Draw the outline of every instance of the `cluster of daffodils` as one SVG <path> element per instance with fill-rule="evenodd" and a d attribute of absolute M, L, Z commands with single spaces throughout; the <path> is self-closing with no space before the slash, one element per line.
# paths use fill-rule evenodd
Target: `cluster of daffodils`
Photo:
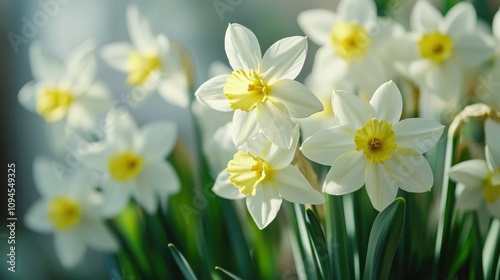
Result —
<path fill-rule="evenodd" d="M 62 177 L 48 160 L 35 160 L 34 179 L 43 199 L 33 205 L 26 218 L 27 226 L 36 231 L 54 233 L 56 253 L 64 267 L 74 267 L 82 258 L 87 246 L 106 252 L 116 252 L 121 247 L 109 228 L 128 204 L 136 205 L 144 216 L 168 211 L 169 197 L 181 191 L 190 194 L 207 184 L 222 199 L 245 200 L 248 212 L 259 229 L 264 229 L 277 218 L 283 201 L 320 207 L 329 195 L 341 196 L 356 192 L 364 187 L 374 209 L 382 212 L 401 192 L 420 193 L 432 191 L 435 173 L 424 155 L 435 147 L 449 122 L 442 106 L 461 109 L 466 96 L 492 105 L 491 110 L 500 109 L 500 92 L 489 91 L 485 94 L 484 75 L 496 75 L 500 69 L 494 45 L 500 40 L 500 12 L 495 15 L 492 34 L 478 27 L 475 9 L 468 1 L 457 4 L 444 16 L 427 0 L 417 0 L 410 15 L 410 31 L 392 19 L 378 17 L 374 0 L 341 0 L 336 11 L 319 9 L 304 11 L 298 15 L 298 23 L 306 36 L 293 36 L 278 40 L 262 54 L 257 36 L 245 26 L 234 23 L 228 25 L 225 35 L 224 46 L 230 68 L 220 63 L 212 68 L 211 78 L 200 85 L 194 93 L 188 93 L 191 80 L 181 59 L 181 48 L 162 34 L 154 34 L 147 19 L 134 5 L 127 9 L 127 22 L 131 43 L 113 43 L 105 46 L 98 52 L 109 65 L 127 75 L 122 81 L 128 85 L 131 94 L 156 92 L 168 102 L 192 112 L 200 127 L 199 152 L 193 180 L 181 180 L 168 159 L 177 141 L 177 127 L 173 121 L 155 120 L 139 127 L 128 110 L 118 107 L 108 87 L 96 79 L 97 62 L 95 44 L 88 42 L 78 48 L 63 63 L 44 52 L 39 44 L 33 44 L 30 50 L 31 67 L 35 80 L 26 84 L 19 92 L 19 101 L 23 106 L 39 115 L 49 124 L 63 128 L 54 136 L 63 138 L 74 132 L 83 140 L 91 129 L 103 129 L 102 137 L 86 142 L 80 164 Z M 493 217 L 500 219 L 500 125 L 489 119 L 485 126 L 485 158 L 461 162 L 451 168 L 449 176 L 459 184 L 457 208 L 465 211 L 476 210 L 486 226 Z M 303 83 L 295 80 L 302 70 L 308 50 L 308 39 L 319 45 L 311 71 Z M 209 165 L 211 180 L 205 181 L 205 163 Z"/>

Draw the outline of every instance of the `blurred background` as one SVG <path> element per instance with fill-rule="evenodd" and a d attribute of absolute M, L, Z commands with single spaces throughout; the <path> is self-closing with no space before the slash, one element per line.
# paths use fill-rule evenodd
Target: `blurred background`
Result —
<path fill-rule="evenodd" d="M 296 21 L 297 15 L 304 10 L 318 8 L 334 10 L 338 0 L 314 0 L 310 1 L 292 0 L 163 0 L 130 1 L 118 0 L 0 0 L 0 51 L 1 119 L 2 147 L 0 151 L 5 175 L 7 163 L 16 163 L 16 215 L 18 219 L 16 226 L 16 273 L 7 271 L 7 229 L 5 225 L 7 205 L 6 192 L 2 191 L 0 231 L 0 279 L 110 279 L 121 279 L 118 271 L 108 271 L 107 257 L 89 250 L 84 261 L 73 270 L 64 270 L 55 256 L 52 236 L 35 233 L 25 228 L 23 218 L 27 209 L 39 196 L 34 184 L 32 173 L 33 159 L 38 156 L 47 156 L 61 163 L 79 161 L 69 146 L 62 150 L 55 150 L 50 135 L 50 129 L 42 118 L 22 108 L 17 99 L 18 90 L 33 78 L 30 69 L 28 57 L 29 44 L 39 40 L 46 51 L 63 59 L 76 47 L 90 38 L 100 47 L 111 42 L 129 41 L 126 24 L 126 6 L 130 3 L 136 3 L 143 14 L 149 18 L 154 32 L 163 33 L 186 48 L 190 55 L 195 69 L 195 81 L 198 86 L 208 78 L 208 68 L 211 62 L 218 60 L 227 63 L 224 51 L 224 36 L 228 23 L 237 22 L 251 29 L 259 39 L 263 52 L 274 42 L 284 37 L 303 34 Z M 140 125 L 152 120 L 164 119 L 176 121 L 180 130 L 180 140 L 192 146 L 194 142 L 191 116 L 188 111 L 169 105 L 156 94 L 139 106 L 130 110 Z M 114 96 L 118 97 L 129 91 L 125 81 L 125 74 L 116 71 L 99 59 L 98 77 L 110 87 Z M 310 42 L 306 65 L 298 79 L 302 80 L 311 67 L 317 46 Z M 405 23 L 410 9 L 414 1 L 404 1 L 401 12 L 392 16 Z M 7 188 L 6 175 L 0 188 Z M 492 6 L 498 5 L 497 0 Z"/>

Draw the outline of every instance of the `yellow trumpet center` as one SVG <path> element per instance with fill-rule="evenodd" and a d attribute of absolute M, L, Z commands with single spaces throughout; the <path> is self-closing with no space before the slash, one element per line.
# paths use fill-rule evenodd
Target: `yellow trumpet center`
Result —
<path fill-rule="evenodd" d="M 66 197 L 55 197 L 49 202 L 47 211 L 49 219 L 57 230 L 66 230 L 76 225 L 80 222 L 82 214 L 80 206 L 77 201 Z"/>
<path fill-rule="evenodd" d="M 374 118 L 367 123 L 355 132 L 354 142 L 355 142 L 357 151 L 363 151 L 363 152 L 367 159 L 374 163 L 382 163 L 386 160 L 390 159 L 392 156 L 391 152 L 397 147 L 395 140 L 395 134 L 392 128 L 392 124 L 387 123 L 385 120 L 380 121 Z"/>
<path fill-rule="evenodd" d="M 331 40 L 334 49 L 337 54 L 347 60 L 353 60 L 362 59 L 369 48 L 371 43 L 371 40 L 368 34 L 367 30 L 357 24 L 358 23 L 338 22 L 333 28 L 331 35 Z"/>
<path fill-rule="evenodd" d="M 484 200 L 488 203 L 493 203 L 497 201 L 499 199 L 500 195 L 500 185 L 494 185 L 492 181 L 493 173 L 489 173 L 487 178 L 483 181 L 483 194 Z"/>
<path fill-rule="evenodd" d="M 42 90 L 38 97 L 36 107 L 37 112 L 48 122 L 54 122 L 60 120 L 66 116 L 69 108 L 74 99 L 73 95 L 69 89 L 57 87 L 48 87 Z"/>
<path fill-rule="evenodd" d="M 129 73 L 127 81 L 130 86 L 135 86 L 140 85 L 144 83 L 149 79 L 150 75 L 156 71 L 160 68 L 162 64 L 161 60 L 156 53 L 141 53 L 133 51 L 129 53 L 126 64 Z"/>
<path fill-rule="evenodd" d="M 225 96 L 228 100 L 231 108 L 235 110 L 239 109 L 246 112 L 253 110 L 260 102 L 264 102 L 271 91 L 269 86 L 265 82 L 260 75 L 253 70 L 243 71 L 245 70 L 238 70 L 233 72 L 228 78 L 223 90 Z"/>
<path fill-rule="evenodd" d="M 142 157 L 133 153 L 129 151 L 124 152 L 115 154 L 111 156 L 108 160 L 108 169 L 111 176 L 114 180 L 120 181 L 124 182 L 134 178 L 139 175 L 143 168 L 144 161 Z"/>
<path fill-rule="evenodd" d="M 424 34 L 417 44 L 418 46 L 419 53 L 422 58 L 429 59 L 433 61 L 438 63 L 446 60 L 451 57 L 454 46 L 454 44 L 450 36 L 436 32 Z"/>
<path fill-rule="evenodd" d="M 255 157 L 249 153 L 238 151 L 232 160 L 228 162 L 227 171 L 230 176 L 229 180 L 235 187 L 239 188 L 239 192 L 246 195 L 250 195 L 254 196 L 258 185 L 269 181 L 273 178 L 275 171 L 266 161 L 259 157 Z"/>

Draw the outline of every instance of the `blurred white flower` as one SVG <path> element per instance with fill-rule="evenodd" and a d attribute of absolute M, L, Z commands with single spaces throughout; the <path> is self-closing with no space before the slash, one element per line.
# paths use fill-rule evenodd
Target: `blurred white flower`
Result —
<path fill-rule="evenodd" d="M 406 56 L 405 60 L 409 61 L 407 75 L 412 79 L 424 90 L 429 91 L 443 100 L 453 103 L 457 102 L 463 90 L 465 70 L 476 68 L 493 56 L 493 45 L 490 39 L 482 33 L 477 31 L 477 21 L 476 12 L 471 3 L 461 2 L 457 4 L 443 17 L 439 11 L 426 0 L 418 0 L 413 8 L 410 17 L 410 24 L 413 32 L 404 37 L 401 42 L 401 47 L 405 52 Z"/>
<path fill-rule="evenodd" d="M 498 140 L 500 133 L 500 124 L 489 119 L 485 123 L 486 145 L 486 150 L 485 152 L 486 160 L 476 159 L 465 161 L 457 164 L 451 168 L 449 174 L 451 179 L 459 183 L 463 190 L 457 200 L 456 207 L 464 211 L 478 210 L 479 217 L 484 217 L 488 220 L 493 216 L 500 220 L 500 143 Z M 485 207 L 488 211 L 483 211 Z"/>
<path fill-rule="evenodd" d="M 307 48 L 307 38 L 297 36 L 285 38 L 272 45 L 262 57 L 260 47 L 256 37 L 249 29 L 238 24 L 230 24 L 226 32 L 225 41 L 225 48 L 230 64 L 234 71 L 229 75 L 220 75 L 202 84 L 195 94 L 199 102 L 216 110 L 225 112 L 234 111 L 233 120 L 233 140 L 237 146 L 241 145 L 260 129 L 271 142 L 283 148 L 288 148 L 292 145 L 293 131 L 293 125 L 290 117 L 302 118 L 322 110 L 322 106 L 318 99 L 302 84 L 293 80 L 299 74 L 305 59 Z"/>
<path fill-rule="evenodd" d="M 383 60 L 380 51 L 391 40 L 390 36 L 393 25 L 379 24 L 375 3 L 371 0 L 341 0 L 335 12 L 323 9 L 317 9 L 301 12 L 298 17 L 299 26 L 312 41 L 321 46 L 316 55 L 312 72 L 315 80 L 324 83 L 332 83 L 337 90 L 339 84 L 349 82 L 357 89 L 365 93 L 371 93 L 381 84 L 389 79 L 387 68 L 387 62 Z"/>
<path fill-rule="evenodd" d="M 106 118 L 106 137 L 105 141 L 94 143 L 83 156 L 83 163 L 90 167 L 103 173 L 102 187 L 104 198 L 103 209 L 105 216 L 115 216 L 123 209 L 131 196 L 150 214 L 154 214 L 157 210 L 159 201 L 165 209 L 168 196 L 180 191 L 180 182 L 174 169 L 166 160 L 166 156 L 171 152 L 176 140 L 176 127 L 173 123 L 165 121 L 150 122 L 139 129 L 128 112 L 116 109 L 109 112 Z"/>
<path fill-rule="evenodd" d="M 296 203 L 307 204 L 321 204 L 325 202 L 324 197 L 312 187 L 296 167 L 291 165 L 295 152 L 299 136 L 298 125 L 294 130 L 294 135 L 291 149 L 283 149 L 272 143 L 263 135 L 259 134 L 234 154 L 233 159 L 228 162 L 227 168 L 218 175 L 213 190 L 219 196 L 229 199 L 239 199 L 246 198 L 247 208 L 259 228 L 263 229 L 273 221 L 279 210 L 283 199 Z"/>
<path fill-rule="evenodd" d="M 322 192 L 335 195 L 341 195 L 353 192 L 361 188 L 365 184 L 369 197 L 376 210 L 380 211 L 396 198 L 398 188 L 411 192 L 421 192 L 430 191 L 433 184 L 433 173 L 427 161 L 421 154 L 432 148 L 439 139 L 444 129 L 443 126 L 433 121 L 422 119 L 407 119 L 400 121 L 402 110 L 402 99 L 400 91 L 391 80 L 379 87 L 373 95 L 369 103 L 352 94 L 344 92 L 334 92 L 333 105 L 338 125 L 318 132 L 304 141 L 301 148 L 305 156 L 318 163 L 332 166 L 326 177 Z"/>
<path fill-rule="evenodd" d="M 112 43 L 103 47 L 102 52 L 103 58 L 113 67 L 128 74 L 127 81 L 128 85 L 135 89 L 141 90 L 145 92 L 149 92 L 157 90 L 161 97 L 171 104 L 185 108 L 188 106 L 189 101 L 187 89 L 188 85 L 187 78 L 183 71 L 179 55 L 174 50 L 170 42 L 166 36 L 161 34 L 154 36 L 150 27 L 148 20 L 140 15 L 138 8 L 134 5 L 129 5 L 127 11 L 127 25 L 132 44 L 125 42 Z"/>
<path fill-rule="evenodd" d="M 228 161 L 230 161 L 237 150 L 232 140 L 232 136 L 233 126 L 231 122 L 227 122 L 224 126 L 219 127 L 211 138 L 204 139 L 203 147 L 204 153 L 206 157 L 211 168 L 213 174 L 218 175 L 221 171 L 225 169 Z"/>
<path fill-rule="evenodd" d="M 97 114 L 106 112 L 111 105 L 111 94 L 103 83 L 95 81 L 96 69 L 96 61 L 94 53 L 94 45 L 88 42 L 75 49 L 63 62 L 49 55 L 43 51 L 39 43 L 33 43 L 30 48 L 30 55 L 31 71 L 35 79 L 22 87 L 19 93 L 18 98 L 22 106 L 31 111 L 37 113 L 49 123 L 57 123 L 69 128 L 79 130 L 87 130 L 93 127 Z"/>
<path fill-rule="evenodd" d="M 37 188 L 42 198 L 28 209 L 25 219 L 26 224 L 30 229 L 43 233 L 53 233 L 55 250 L 60 261 L 65 268 L 72 268 L 81 261 L 85 254 L 87 246 L 100 251 L 113 252 L 118 250 L 119 245 L 105 225 L 103 217 L 99 210 L 99 206 L 102 201 L 99 195 L 94 189 L 97 185 L 97 176 L 84 169 L 75 169 L 72 176 L 64 179 L 57 177 L 48 159 L 35 159 L 34 164 L 34 177 Z"/>

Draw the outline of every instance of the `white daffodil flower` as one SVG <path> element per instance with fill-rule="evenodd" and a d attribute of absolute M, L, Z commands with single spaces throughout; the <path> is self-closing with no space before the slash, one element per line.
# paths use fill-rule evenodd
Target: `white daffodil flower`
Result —
<path fill-rule="evenodd" d="M 43 159 L 36 159 L 34 163 L 34 177 L 37 188 L 42 198 L 28 209 L 25 219 L 27 227 L 37 232 L 54 234 L 54 243 L 56 255 L 65 268 L 72 268 L 80 262 L 85 254 L 87 246 L 100 251 L 109 252 L 118 251 L 119 245 L 105 225 L 103 217 L 99 210 L 99 206 L 102 201 L 94 189 L 97 185 L 97 176 L 84 169 L 75 169 L 70 178 L 59 178 L 54 171 L 49 160 Z"/>
<path fill-rule="evenodd" d="M 174 50 L 168 38 L 162 34 L 155 36 L 152 32 L 148 20 L 140 15 L 138 8 L 134 5 L 129 5 L 127 9 L 127 25 L 132 44 L 124 42 L 113 43 L 103 47 L 102 52 L 102 56 L 110 65 L 118 70 L 128 74 L 127 82 L 130 87 L 147 92 L 157 90 L 161 97 L 171 104 L 185 108 L 189 105 L 187 89 L 187 78 L 181 66 L 180 57 Z"/>
<path fill-rule="evenodd" d="M 228 162 L 227 168 L 219 174 L 212 190 L 218 195 L 227 199 L 246 199 L 247 208 L 259 228 L 263 229 L 274 220 L 281 206 L 283 199 L 296 203 L 307 204 L 321 204 L 325 202 L 324 197 L 312 187 L 296 167 L 291 165 L 299 138 L 299 130 L 297 125 L 294 130 L 294 135 L 291 149 L 283 149 L 272 143 L 263 135 L 259 134 L 235 153 L 233 159 Z"/>
<path fill-rule="evenodd" d="M 213 136 L 203 143 L 203 150 L 206 157 L 211 168 L 213 174 L 216 176 L 223 170 L 226 168 L 227 164 L 233 157 L 237 150 L 232 140 L 232 135 L 233 127 L 232 122 L 228 122 L 223 126 L 219 127 L 215 132 Z"/>
<path fill-rule="evenodd" d="M 34 79 L 23 86 L 19 92 L 18 99 L 22 106 L 29 110 L 38 114 L 49 123 L 59 123 L 65 127 L 77 130 L 86 130 L 92 128 L 97 114 L 103 113 L 110 108 L 112 99 L 107 87 L 103 83 L 95 81 L 96 69 L 96 62 L 93 44 L 85 43 L 73 51 L 64 62 L 45 53 L 39 43 L 33 43 L 30 48 L 30 57 L 31 69 Z"/>
<path fill-rule="evenodd" d="M 421 192 L 430 191 L 433 184 L 433 173 L 427 161 L 422 155 L 434 146 L 439 139 L 444 129 L 442 125 L 430 120 L 420 119 L 407 119 L 400 121 L 402 110 L 402 99 L 400 91 L 391 80 L 379 87 L 373 95 L 369 103 L 352 94 L 344 92 L 333 92 L 333 107 L 338 125 L 318 132 L 304 141 L 301 150 L 307 158 L 324 165 L 332 166 L 326 177 L 323 187 L 323 192 L 335 195 L 343 195 L 359 190 L 365 183 L 368 194 L 375 209 L 381 211 L 396 198 L 398 187 L 409 192 Z"/>
<path fill-rule="evenodd" d="M 438 96 L 443 100 L 456 103 L 462 92 L 464 83 L 464 70 L 476 68 L 493 56 L 493 45 L 490 39 L 476 30 L 477 19 L 476 12 L 472 4 L 467 2 L 461 2 L 457 4 L 443 17 L 439 11 L 426 0 L 418 0 L 410 13 L 410 24 L 413 32 L 404 38 L 401 43 L 406 53 L 406 60 L 410 60 L 406 75 L 416 82 L 419 87 Z"/>
<path fill-rule="evenodd" d="M 379 50 L 388 40 L 387 36 L 380 36 L 387 33 L 385 29 L 392 26 L 378 24 L 376 7 L 373 0 L 341 0 L 335 12 L 323 9 L 315 9 L 301 12 L 298 17 L 299 25 L 306 35 L 315 43 L 321 46 L 316 54 L 312 74 L 317 80 L 333 84 L 337 90 L 339 84 L 348 81 L 356 88 L 365 93 L 371 93 L 381 84 L 389 79 L 385 63 L 380 55 Z"/>
<path fill-rule="evenodd" d="M 83 163 L 103 173 L 102 188 L 104 197 L 103 210 L 105 215 L 111 217 L 117 215 L 125 206 L 131 196 L 150 214 L 154 214 L 157 210 L 159 201 L 165 209 L 168 196 L 180 191 L 180 182 L 174 169 L 166 160 L 166 156 L 171 152 L 176 140 L 176 125 L 166 121 L 151 122 L 139 129 L 128 112 L 119 110 L 113 110 L 108 113 L 106 120 L 106 141 L 95 143 L 83 157 Z"/>
<path fill-rule="evenodd" d="M 480 217 L 486 215 L 488 222 L 491 215 L 500 220 L 500 143 L 498 140 L 500 133 L 500 124 L 489 119 L 485 123 L 486 145 L 486 160 L 476 159 L 465 161 L 457 164 L 451 168 L 449 174 L 451 179 L 459 183 L 460 187 L 463 187 L 463 191 L 459 196 L 456 203 L 457 208 L 466 211 L 478 210 Z M 484 207 L 488 211 L 481 211 Z"/>
<path fill-rule="evenodd" d="M 298 36 L 285 38 L 273 44 L 262 57 L 259 43 L 253 32 L 240 24 L 230 24 L 225 34 L 225 50 L 231 66 L 234 71 L 229 75 L 220 75 L 209 80 L 200 86 L 195 95 L 201 103 L 219 111 L 227 112 L 234 111 L 233 118 L 233 139 L 237 147 L 245 142 L 260 129 L 269 140 L 280 147 L 287 148 L 291 147 L 293 136 L 293 125 L 290 117 L 302 118 L 322 110 L 321 102 L 302 84 L 293 80 L 299 73 L 304 63 L 307 49 L 307 38 Z"/>

